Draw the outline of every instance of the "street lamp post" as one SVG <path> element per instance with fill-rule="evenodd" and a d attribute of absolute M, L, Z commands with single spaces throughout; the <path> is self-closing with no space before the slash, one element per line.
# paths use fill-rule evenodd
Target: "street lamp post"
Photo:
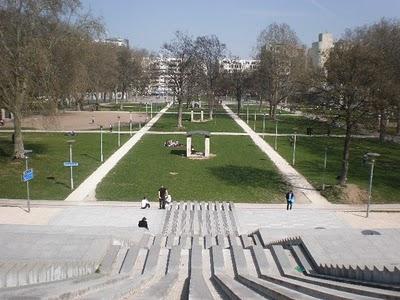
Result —
<path fill-rule="evenodd" d="M 249 111 L 248 102 L 246 102 L 247 113 L 246 116 L 247 116 L 246 119 L 246 123 L 249 124 Z"/>
<path fill-rule="evenodd" d="M 293 148 L 292 163 L 293 167 L 295 165 L 296 153 L 296 144 L 297 136 L 296 132 L 294 132 L 293 141 Z"/>
<path fill-rule="evenodd" d="M 104 126 L 100 125 L 100 161 L 102 162 L 104 161 L 103 150 L 103 127 Z"/>
<path fill-rule="evenodd" d="M 70 180 L 71 190 L 75 189 L 74 188 L 73 174 L 73 170 L 72 161 L 73 163 L 72 154 L 72 144 L 76 141 L 74 140 L 68 140 L 67 142 L 69 145 L 69 150 L 70 166 Z"/>
<path fill-rule="evenodd" d="M 121 125 L 120 120 L 120 116 L 118 116 L 118 146 L 119 148 L 121 144 L 120 133 L 121 133 L 120 130 L 120 123 Z"/>
<path fill-rule="evenodd" d="M 256 122 L 257 116 L 257 112 L 255 109 L 254 118 L 254 131 L 256 131 Z"/>
<path fill-rule="evenodd" d="M 153 114 L 152 101 L 151 103 L 150 101 L 150 117 L 152 120 Z"/>
<path fill-rule="evenodd" d="M 30 211 L 30 195 L 29 180 L 26 181 L 27 193 L 27 209 L 29 213 Z M 24 151 L 25 157 L 25 170 L 26 172 L 29 168 L 28 160 L 29 158 L 28 154 L 32 153 L 34 151 L 32 150 L 26 150 Z"/>
<path fill-rule="evenodd" d="M 275 126 L 275 135 L 274 148 L 276 152 L 277 149 L 277 143 L 278 127 L 278 119 L 276 119 Z"/>
<path fill-rule="evenodd" d="M 323 175 L 323 179 L 322 190 L 325 190 L 325 175 L 327 167 L 327 156 L 328 148 L 326 145 L 324 155 L 324 160 Z"/>
<path fill-rule="evenodd" d="M 263 117 L 263 138 L 265 138 L 265 127 L 266 123 L 265 125 L 266 119 L 266 115 L 264 112 Z"/>
<path fill-rule="evenodd" d="M 130 113 L 130 119 L 129 123 L 130 129 L 130 136 L 132 136 L 132 113 Z"/>
<path fill-rule="evenodd" d="M 371 165 L 369 183 L 369 187 L 368 200 L 366 214 L 367 219 L 369 215 L 370 205 L 372 194 L 372 185 L 374 170 L 374 166 L 376 158 L 380 156 L 380 155 L 381 154 L 369 152 L 371 153 L 367 153 L 363 156 L 368 160 L 369 160 Z"/>

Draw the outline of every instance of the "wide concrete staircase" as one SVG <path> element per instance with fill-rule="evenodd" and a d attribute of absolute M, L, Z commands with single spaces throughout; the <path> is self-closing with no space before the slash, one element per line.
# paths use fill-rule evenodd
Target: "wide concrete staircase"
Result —
<path fill-rule="evenodd" d="M 0 289 L 0 299 L 164 299 L 355 299 L 400 299 L 400 281 L 387 283 L 381 281 L 376 282 L 371 278 L 350 278 L 345 276 L 319 273 L 313 265 L 308 253 L 297 239 L 264 245 L 258 233 L 239 235 L 235 206 L 231 203 L 210 203 L 181 202 L 174 204 L 167 209 L 163 229 L 158 235 L 144 234 L 138 243 L 124 243 L 111 245 L 100 264 L 94 273 L 76 278 L 61 278 L 57 281 L 31 284 L 19 287 L 9 287 Z"/>

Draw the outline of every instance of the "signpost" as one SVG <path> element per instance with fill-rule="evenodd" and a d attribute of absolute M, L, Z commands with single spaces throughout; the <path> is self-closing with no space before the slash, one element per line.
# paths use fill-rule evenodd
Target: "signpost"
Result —
<path fill-rule="evenodd" d="M 104 159 L 103 152 L 103 126 L 100 126 L 100 160 L 102 163 Z"/>
<path fill-rule="evenodd" d="M 120 147 L 121 142 L 120 135 L 121 131 L 120 133 L 120 124 L 121 124 L 120 120 L 120 116 L 118 116 L 118 147 Z"/>
<path fill-rule="evenodd" d="M 69 148 L 70 160 L 69 162 L 64 162 L 64 166 L 70 167 L 70 174 L 71 190 L 75 189 L 74 188 L 73 173 L 73 168 L 72 151 L 72 144 L 76 141 L 74 140 L 68 140 L 67 143 L 69 144 Z M 65 164 L 67 163 L 67 165 Z"/>
<path fill-rule="evenodd" d="M 34 152 L 31 150 L 26 150 L 24 151 L 25 157 L 25 170 L 22 177 L 23 181 L 26 182 L 27 192 L 27 209 L 29 213 L 30 211 L 30 196 L 29 181 L 32 180 L 34 176 L 33 169 L 30 169 L 28 165 L 28 161 L 29 157 L 28 154 Z"/>

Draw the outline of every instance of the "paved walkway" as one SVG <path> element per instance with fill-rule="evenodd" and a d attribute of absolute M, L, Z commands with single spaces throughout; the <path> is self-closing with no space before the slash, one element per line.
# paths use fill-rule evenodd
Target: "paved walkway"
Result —
<path fill-rule="evenodd" d="M 247 133 L 253 141 L 272 161 L 288 183 L 293 187 L 293 191 L 295 192 L 298 203 L 305 203 L 310 202 L 310 203 L 322 206 L 327 206 L 331 205 L 326 198 L 321 195 L 307 180 L 268 144 L 241 119 L 235 114 L 232 111 L 227 105 L 223 104 L 224 108 L 237 124 Z"/>
<path fill-rule="evenodd" d="M 164 108 L 140 130 L 134 135 L 114 153 L 95 171 L 78 186 L 64 201 L 79 201 L 96 200 L 95 195 L 95 191 L 97 186 L 102 180 L 116 165 L 132 148 L 143 136 L 159 119 L 167 110 L 171 104 L 169 104 Z"/>

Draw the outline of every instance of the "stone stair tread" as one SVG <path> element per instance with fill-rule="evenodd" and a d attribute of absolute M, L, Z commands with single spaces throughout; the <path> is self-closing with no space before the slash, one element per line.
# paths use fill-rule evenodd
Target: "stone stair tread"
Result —
<path fill-rule="evenodd" d="M 359 294 L 372 297 L 385 297 L 389 298 L 394 297 L 398 297 L 400 300 L 400 292 L 366 286 L 360 286 L 360 285 L 343 282 L 338 282 L 333 280 L 325 279 L 321 277 L 309 276 L 304 276 L 304 274 L 299 274 L 295 272 L 287 272 L 287 276 L 296 280 L 304 281 L 312 284 L 319 285 L 347 292 Z M 309 270 L 310 266 L 301 248 L 297 245 L 292 245 L 291 248 L 296 257 L 300 262 L 306 274 L 310 274 Z"/>
<path fill-rule="evenodd" d="M 357 296 L 357 299 L 374 299 L 368 296 L 356 295 L 353 293 L 346 292 L 317 285 L 304 282 L 300 282 L 286 277 L 280 276 L 280 277 L 267 274 L 262 274 L 262 277 L 277 283 L 287 286 L 287 287 L 300 290 L 305 293 L 311 293 L 317 297 L 321 297 L 326 298 L 331 296 L 335 298 L 348 299 L 353 299 Z M 293 272 L 292 266 L 282 246 L 280 245 L 273 245 L 271 251 L 275 259 L 278 266 L 282 270 L 282 275 Z"/>
<path fill-rule="evenodd" d="M 202 254 L 203 248 L 199 245 L 193 245 L 191 252 L 191 268 L 189 286 L 189 299 L 213 299 L 212 295 L 208 288 L 206 283 L 204 277 L 202 270 L 203 268 L 203 264 L 202 260 L 203 260 Z"/>
<path fill-rule="evenodd" d="M 243 285 L 222 271 L 218 271 L 213 274 L 214 278 L 225 294 L 232 299 L 265 299 L 264 297 L 258 294 L 252 290 Z"/>
<path fill-rule="evenodd" d="M 112 270 L 113 265 L 116 258 L 121 247 L 120 245 L 111 245 L 107 251 L 101 263 L 99 268 L 101 273 L 110 273 Z"/>

